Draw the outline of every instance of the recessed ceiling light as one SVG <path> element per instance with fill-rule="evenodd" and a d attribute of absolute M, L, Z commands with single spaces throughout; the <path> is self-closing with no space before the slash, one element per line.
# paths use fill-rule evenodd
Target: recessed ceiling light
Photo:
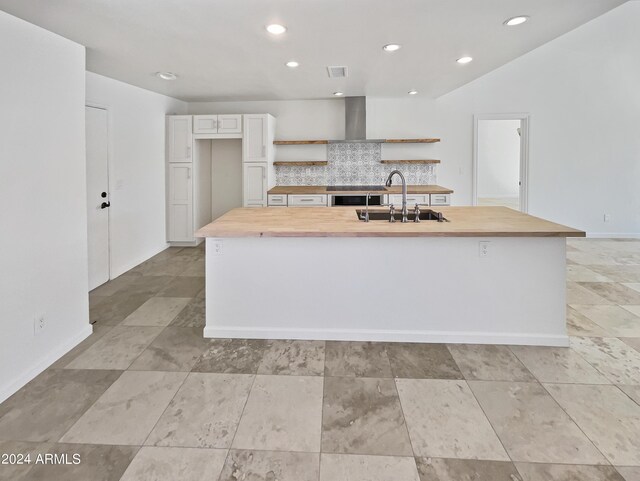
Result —
<path fill-rule="evenodd" d="M 399 50 L 401 47 L 401 45 L 397 44 L 388 44 L 383 46 L 383 50 L 388 51 L 386 52 L 391 52 Z"/>
<path fill-rule="evenodd" d="M 177 75 L 171 72 L 158 72 L 157 71 L 156 76 L 164 80 L 172 81 L 177 79 Z"/>
<path fill-rule="evenodd" d="M 469 56 L 465 56 L 455 60 L 460 64 L 466 64 L 472 61 L 473 59 L 473 58 Z"/>
<path fill-rule="evenodd" d="M 267 26 L 266 25 L 266 30 L 270 33 L 274 35 L 280 35 L 286 32 L 287 30 L 288 29 L 284 26 L 279 24 L 271 24 Z"/>
<path fill-rule="evenodd" d="M 337 91 L 332 94 L 335 96 L 343 96 L 344 94 L 343 92 Z"/>
<path fill-rule="evenodd" d="M 523 15 L 514 17 L 507 19 L 504 23 L 504 25 L 509 26 L 515 26 L 520 25 L 524 23 L 529 20 L 529 16 Z"/>
<path fill-rule="evenodd" d="M 418 91 L 413 89 L 409 91 L 408 92 L 409 95 L 414 95 L 418 94 Z"/>
<path fill-rule="evenodd" d="M 286 66 L 291 68 L 295 68 L 299 66 L 299 63 L 296 61 L 290 61 L 285 64 Z"/>

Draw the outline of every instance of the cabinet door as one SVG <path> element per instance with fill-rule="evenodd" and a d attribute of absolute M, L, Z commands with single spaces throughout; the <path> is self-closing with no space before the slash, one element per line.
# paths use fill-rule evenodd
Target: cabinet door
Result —
<path fill-rule="evenodd" d="M 192 164 L 182 163 L 169 164 L 169 198 L 168 241 L 173 242 L 188 242 L 194 240 L 193 223 L 193 193 Z"/>
<path fill-rule="evenodd" d="M 169 162 L 192 162 L 192 116 L 170 116 L 169 121 L 168 133 L 169 139 Z"/>
<path fill-rule="evenodd" d="M 243 198 L 245 207 L 261 207 L 267 205 L 267 163 L 245 163 L 243 169 Z"/>
<path fill-rule="evenodd" d="M 218 134 L 223 134 L 242 133 L 242 115 L 217 115 L 217 129 Z"/>
<path fill-rule="evenodd" d="M 218 133 L 218 115 L 193 115 L 193 134 L 212 134 Z"/>
<path fill-rule="evenodd" d="M 267 161 L 267 143 L 268 121 L 267 115 L 263 114 L 250 114 L 244 116 L 243 154 L 243 162 L 250 162 Z"/>
<path fill-rule="evenodd" d="M 446 206 L 450 205 L 450 194 L 431 194 L 430 199 L 431 197 L 431 205 L 434 206 Z"/>

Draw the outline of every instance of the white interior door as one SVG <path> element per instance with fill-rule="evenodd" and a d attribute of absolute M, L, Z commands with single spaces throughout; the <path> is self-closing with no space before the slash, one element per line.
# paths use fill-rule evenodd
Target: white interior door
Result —
<path fill-rule="evenodd" d="M 110 280 L 109 225 L 109 207 L 108 156 L 108 112 L 104 109 L 86 106 L 85 111 L 86 133 L 87 188 L 88 238 L 88 265 L 89 291 Z"/>

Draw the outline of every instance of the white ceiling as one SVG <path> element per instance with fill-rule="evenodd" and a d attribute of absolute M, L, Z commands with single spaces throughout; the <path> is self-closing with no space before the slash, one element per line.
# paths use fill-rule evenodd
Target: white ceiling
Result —
<path fill-rule="evenodd" d="M 409 89 L 417 89 L 421 96 L 439 96 L 472 80 L 625 2 L 619 0 L 180 0 L 0 0 L 0 9 L 87 46 L 87 69 L 135 85 L 185 100 L 255 100 L 328 98 L 337 89 L 347 94 L 389 97 L 406 96 Z M 329 79 L 326 70 L 327 65 L 348 65 L 348 79 Z M 505 19 L 520 14 L 531 15 L 531 20 L 524 25 L 507 28 L 502 24 Z M 290 29 L 282 37 L 273 37 L 263 29 L 269 23 L 282 23 Z M 178 73 L 179 79 L 170 83 L 153 76 L 158 70 Z M 381 47 L 388 43 L 400 43 L 404 48 L 394 53 L 383 52 Z M 454 60 L 468 54 L 475 60 L 466 66 L 458 65 Z M 296 70 L 283 65 L 293 58 L 302 64 Z"/>

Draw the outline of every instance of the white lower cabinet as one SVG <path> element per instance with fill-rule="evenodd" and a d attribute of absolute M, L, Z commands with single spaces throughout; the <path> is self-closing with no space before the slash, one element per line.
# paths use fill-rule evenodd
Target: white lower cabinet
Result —
<path fill-rule="evenodd" d="M 272 194 L 268 195 L 268 206 L 287 206 L 287 196 L 285 193 L 284 195 L 278 194 Z"/>
<path fill-rule="evenodd" d="M 450 194 L 431 194 L 430 197 L 430 205 L 435 206 L 446 206 L 450 205 Z"/>
<path fill-rule="evenodd" d="M 288 195 L 288 207 L 322 206 L 327 207 L 327 194 L 318 194 L 316 195 Z"/>
<path fill-rule="evenodd" d="M 407 194 L 407 207 L 414 207 L 416 203 L 422 205 L 430 205 L 429 194 Z M 389 203 L 394 205 L 396 208 L 402 205 L 402 194 L 389 194 Z"/>
<path fill-rule="evenodd" d="M 192 199 L 193 187 L 193 169 L 191 163 L 170 163 L 169 169 L 168 234 L 168 242 L 191 242 L 194 240 L 193 231 L 193 203 Z"/>
<path fill-rule="evenodd" d="M 267 162 L 257 162 L 253 163 L 244 163 L 243 166 L 243 205 L 246 207 L 263 207 L 267 206 Z"/>

